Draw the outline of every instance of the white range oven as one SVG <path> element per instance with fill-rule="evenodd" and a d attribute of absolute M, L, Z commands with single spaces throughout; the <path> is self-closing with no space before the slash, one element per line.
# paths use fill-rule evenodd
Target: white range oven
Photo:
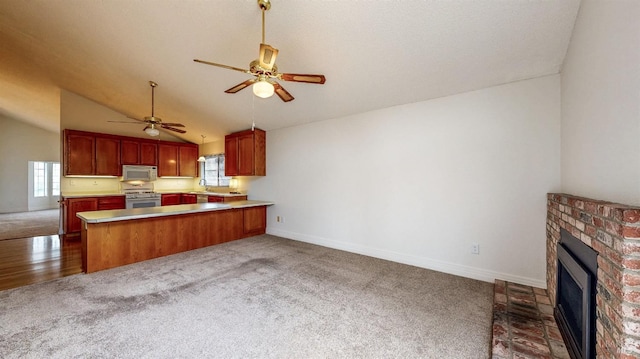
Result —
<path fill-rule="evenodd" d="M 152 183 L 147 182 L 133 183 L 122 182 L 121 186 L 121 190 L 125 195 L 125 209 L 152 207 L 161 206 L 161 194 L 154 192 Z"/>

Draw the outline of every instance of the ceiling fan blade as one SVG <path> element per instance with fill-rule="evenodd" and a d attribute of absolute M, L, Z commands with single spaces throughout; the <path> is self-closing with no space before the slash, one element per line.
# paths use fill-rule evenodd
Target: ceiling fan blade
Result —
<path fill-rule="evenodd" d="M 282 73 L 284 74 L 279 74 L 278 78 L 279 78 L 285 81 L 302 82 L 306 83 L 323 84 L 325 83 L 325 79 L 324 75 L 304 74 L 292 74 Z"/>
<path fill-rule="evenodd" d="M 288 102 L 294 100 L 294 97 L 287 91 L 278 83 L 274 81 L 270 83 L 272 83 L 274 87 L 274 91 L 284 102 Z"/>
<path fill-rule="evenodd" d="M 141 123 L 139 122 L 122 121 L 110 121 L 112 120 L 106 122 L 118 123 L 133 124 L 139 125 Z"/>
<path fill-rule="evenodd" d="M 128 116 L 127 117 L 127 118 L 141 122 L 146 122 L 146 121 L 135 118 Z"/>
<path fill-rule="evenodd" d="M 171 127 L 165 126 L 166 125 L 161 125 L 160 128 L 161 129 L 172 131 L 179 133 L 187 133 L 184 130 Z"/>
<path fill-rule="evenodd" d="M 258 78 L 253 78 L 237 85 L 225 91 L 225 93 L 229 93 L 231 94 L 236 93 L 241 90 L 251 85 L 258 80 L 256 79 Z"/>
<path fill-rule="evenodd" d="M 161 123 L 163 126 L 180 127 L 186 127 L 182 124 L 178 123 L 167 123 L 163 122 Z"/>
<path fill-rule="evenodd" d="M 251 74 L 252 73 L 248 70 L 243 69 L 231 66 L 220 64 L 215 63 L 197 59 L 194 59 L 194 61 L 200 63 L 209 65 L 223 68 L 237 71 L 249 74 Z"/>
<path fill-rule="evenodd" d="M 268 71 L 272 70 L 275 63 L 278 52 L 278 49 L 274 48 L 267 44 L 261 43 L 260 45 L 259 66 Z"/>

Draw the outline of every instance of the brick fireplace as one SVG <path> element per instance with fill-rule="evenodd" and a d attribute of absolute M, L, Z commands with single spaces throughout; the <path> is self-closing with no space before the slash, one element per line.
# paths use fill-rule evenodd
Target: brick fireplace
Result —
<path fill-rule="evenodd" d="M 627 359 L 640 357 L 640 207 L 636 207 L 562 194 L 548 194 L 547 203 L 547 287 L 551 303 L 555 306 L 557 283 L 557 250 L 561 227 L 599 253 L 597 258 L 596 313 L 596 358 L 614 358 Z"/>

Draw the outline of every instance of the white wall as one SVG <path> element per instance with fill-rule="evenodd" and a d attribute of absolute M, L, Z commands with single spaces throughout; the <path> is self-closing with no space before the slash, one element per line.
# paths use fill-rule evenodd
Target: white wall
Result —
<path fill-rule="evenodd" d="M 1 171 L 0 176 L 0 213 L 7 213 L 28 211 L 28 161 L 43 161 L 60 162 L 60 138 L 58 133 L 48 131 L 8 117 L 0 115 L 0 167 Z"/>
<path fill-rule="evenodd" d="M 481 90 L 434 100 L 267 132 L 267 177 L 253 179 L 249 184 L 250 198 L 273 200 L 276 204 L 268 209 L 268 233 L 488 281 L 498 278 L 545 288 L 545 241 L 546 193 L 560 189 L 560 77 L 556 75 Z M 471 243 L 480 244 L 480 255 L 470 254 Z M 284 216 L 284 223 L 275 221 L 276 216 Z"/>
<path fill-rule="evenodd" d="M 640 1 L 603 1 L 583 0 L 580 9 L 562 72 L 562 191 L 568 193 L 600 200 L 608 200 L 625 204 L 640 205 Z"/>

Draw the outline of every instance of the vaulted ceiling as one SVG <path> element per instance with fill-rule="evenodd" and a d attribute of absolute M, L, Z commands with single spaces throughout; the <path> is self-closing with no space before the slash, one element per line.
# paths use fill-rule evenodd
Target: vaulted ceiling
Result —
<path fill-rule="evenodd" d="M 128 116 L 140 118 L 151 115 L 151 92 L 148 81 L 156 81 L 155 115 L 166 121 L 185 123 L 187 133 L 178 137 L 198 144 L 204 134 L 209 141 L 219 139 L 227 133 L 248 128 L 254 120 L 259 128 L 270 130 L 446 96 L 510 82 L 558 73 L 561 69 L 581 0 L 430 0 L 368 1 L 346 0 L 272 0 L 272 9 L 266 12 L 266 42 L 280 50 L 277 61 L 280 72 L 322 74 L 327 77 L 324 85 L 280 81 L 296 99 L 286 104 L 275 95 L 268 99 L 256 98 L 248 88 L 235 94 L 225 94 L 225 90 L 250 78 L 247 74 L 193 62 L 194 57 L 245 69 L 257 57 L 261 38 L 261 12 L 255 0 L 157 0 L 153 1 L 85 0 L 0 0 L 0 113 L 53 130 L 60 128 L 60 90 L 70 91 L 121 113 L 123 121 Z M 107 132 L 125 134 L 134 130 L 127 124 L 105 124 L 100 120 L 95 129 L 108 128 Z"/>

